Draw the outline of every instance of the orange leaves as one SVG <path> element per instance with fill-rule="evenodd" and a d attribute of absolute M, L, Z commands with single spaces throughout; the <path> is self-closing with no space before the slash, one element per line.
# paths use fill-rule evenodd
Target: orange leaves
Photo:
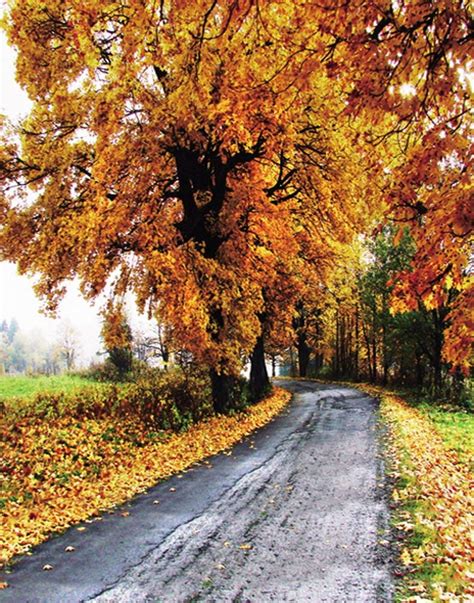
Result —
<path fill-rule="evenodd" d="M 120 503 L 164 478 L 181 471 L 208 456 L 224 450 L 270 420 L 288 403 L 291 394 L 277 388 L 269 397 L 238 415 L 215 417 L 192 426 L 186 433 L 178 435 L 168 432 L 165 438 L 153 439 L 142 425 L 131 420 L 110 418 L 77 420 L 69 417 L 44 421 L 33 418 L 2 425 L 8 433 L 16 434 L 6 440 L 3 453 L 3 464 L 13 470 L 3 472 L 5 492 L 0 513 L 2 532 L 0 538 L 1 562 L 5 562 L 14 555 L 25 552 L 46 538 L 50 533 L 67 527 Z M 126 522 L 127 511 L 122 514 Z"/>
<path fill-rule="evenodd" d="M 20 263 L 21 270 L 42 274 L 37 290 L 54 310 L 66 280 L 78 276 L 85 296 L 96 298 L 113 279 L 117 295 L 130 290 L 152 314 L 160 311 L 178 344 L 211 366 L 237 373 L 262 329 L 259 316 L 284 319 L 281 330 L 285 340 L 292 325 L 282 299 L 288 294 L 287 306 L 304 296 L 304 284 L 314 290 L 327 286 L 327 274 L 341 256 L 341 245 L 352 245 L 357 236 L 369 230 L 389 205 L 390 216 L 408 225 L 418 248 L 413 272 L 401 274 L 394 309 L 412 308 L 420 295 L 430 309 L 444 304 L 447 288 L 461 289 L 470 255 L 469 230 L 472 217 L 468 176 L 467 85 L 459 71 L 469 72 L 464 42 L 470 19 L 465 1 L 434 10 L 431 3 L 410 0 L 391 7 L 371 3 L 270 0 L 266 2 L 156 2 L 132 0 L 116 11 L 97 3 L 16 0 L 9 7 L 6 30 L 18 51 L 18 79 L 35 101 L 30 116 L 15 133 L 2 135 L 0 190 L 0 255 Z M 465 367 L 467 355 L 453 349 L 468 349 L 469 338 L 459 312 L 452 315 L 454 344 L 446 346 L 445 357 Z M 18 208 L 18 188 L 34 189 L 36 196 L 28 208 Z M 179 166 L 178 155 L 188 157 Z"/>
<path fill-rule="evenodd" d="M 111 350 L 115 348 L 124 349 L 130 349 L 132 336 L 131 335 L 130 327 L 128 326 L 127 319 L 124 308 L 122 304 L 114 305 L 110 300 L 102 314 L 104 319 L 101 335 L 104 341 L 107 350 Z"/>
<path fill-rule="evenodd" d="M 456 595 L 472 596 L 472 565 L 474 561 L 474 536 L 472 532 L 472 511 L 474 503 L 474 478 L 467 465 L 460 462 L 455 452 L 446 448 L 435 426 L 417 410 L 411 407 L 397 396 L 382 392 L 381 412 L 385 422 L 389 425 L 392 437 L 389 450 L 395 473 L 403 477 L 403 485 L 397 485 L 393 493 L 394 500 L 401 503 L 410 503 L 413 509 L 413 502 L 418 501 L 414 511 L 401 511 L 399 516 L 401 520 L 397 527 L 409 533 L 414 529 L 424 534 L 421 544 L 406 544 L 401 552 L 401 562 L 409 568 L 415 569 L 428 564 L 446 568 L 445 582 L 439 578 L 431 587 L 434 591 L 428 593 L 426 584 L 419 590 L 420 581 L 416 582 L 418 590 L 439 600 L 457 600 Z M 380 389 L 364 385 L 364 390 L 373 395 L 380 395 Z M 455 592 L 451 591 L 449 574 L 455 571 Z"/>

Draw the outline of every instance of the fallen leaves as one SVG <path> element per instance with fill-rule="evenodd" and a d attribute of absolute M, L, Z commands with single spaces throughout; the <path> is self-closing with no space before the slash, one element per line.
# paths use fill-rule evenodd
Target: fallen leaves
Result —
<path fill-rule="evenodd" d="M 388 450 L 397 484 L 392 495 L 399 508 L 397 529 L 408 534 L 416 532 L 422 535 L 421 542 L 407 541 L 400 554 L 401 563 L 414 572 L 420 567 L 427 575 L 434 566 L 438 572 L 443 571 L 444 579 L 437 578 L 430 582 L 421 578 L 408 584 L 411 590 L 431 597 L 435 600 L 466 601 L 474 594 L 472 577 L 474 558 L 473 512 L 474 508 L 474 479 L 468 465 L 461 462 L 455 452 L 447 448 L 435 425 L 418 410 L 410 406 L 400 397 L 370 386 L 362 386 L 368 393 L 381 398 L 381 413 L 390 430 L 391 438 Z M 420 591 L 420 583 L 425 587 Z"/>
<path fill-rule="evenodd" d="M 183 471 L 208 456 L 225 450 L 269 421 L 284 408 L 291 396 L 287 391 L 276 388 L 271 395 L 259 403 L 234 416 L 215 416 L 194 425 L 183 434 L 166 433 L 166 437 L 150 438 L 149 433 L 134 420 L 106 417 L 99 419 L 86 418 L 80 422 L 72 416 L 43 421 L 37 417 L 23 418 L 12 425 L 2 418 L 1 427 L 5 435 L 2 462 L 10 470 L 4 473 L 5 495 L 0 513 L 2 532 L 0 536 L 0 562 L 5 563 L 15 555 L 28 552 L 30 548 L 46 539 L 48 535 L 124 502 L 134 495 L 153 485 L 159 480 Z M 86 526 L 77 526 L 77 531 L 86 531 Z"/>

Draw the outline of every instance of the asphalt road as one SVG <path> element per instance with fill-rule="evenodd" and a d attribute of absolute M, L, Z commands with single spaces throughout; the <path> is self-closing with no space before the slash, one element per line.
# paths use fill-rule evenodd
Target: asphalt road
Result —
<path fill-rule="evenodd" d="M 16 562 L 11 573 L 0 577 L 11 585 L 0 593 L 0 602 L 74 603 L 81 601 L 110 602 L 226 601 L 254 602 L 277 601 L 350 603 L 392 601 L 393 588 L 390 573 L 390 555 L 383 543 L 388 520 L 383 468 L 379 450 L 375 401 L 352 389 L 300 381 L 282 384 L 296 394 L 293 402 L 285 413 L 233 449 L 231 454 L 219 454 L 184 474 L 167 480 L 101 520 L 77 526 L 36 548 L 33 555 Z M 49 572 L 41 569 L 47 564 L 54 567 Z M 74 552 L 65 552 L 66 547 L 74 547 Z"/>

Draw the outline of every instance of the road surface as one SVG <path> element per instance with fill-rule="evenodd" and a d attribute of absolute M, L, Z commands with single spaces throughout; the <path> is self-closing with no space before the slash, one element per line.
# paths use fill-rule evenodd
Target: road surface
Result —
<path fill-rule="evenodd" d="M 307 382 L 283 382 L 295 395 L 293 403 L 281 416 L 226 454 L 217 455 L 182 475 L 167 480 L 101 520 L 75 527 L 35 549 L 34 554 L 14 564 L 12 573 L 0 577 L 11 585 L 0 593 L 0 601 L 20 603 L 131 602 L 206 601 L 225 602 L 306 601 L 347 603 L 392 601 L 393 588 L 390 572 L 391 557 L 384 543 L 388 522 L 383 466 L 379 451 L 376 402 L 353 389 Z M 47 564 L 54 566 L 50 572 L 41 569 Z M 74 552 L 65 552 L 66 547 L 74 547 Z"/>

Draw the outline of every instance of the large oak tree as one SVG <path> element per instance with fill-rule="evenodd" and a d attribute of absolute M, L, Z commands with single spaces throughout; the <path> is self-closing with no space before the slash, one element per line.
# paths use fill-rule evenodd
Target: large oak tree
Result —
<path fill-rule="evenodd" d="M 469 16 L 464 2 L 352 2 L 235 0 L 78 2 L 16 0 L 11 6 L 6 25 L 10 41 L 18 49 L 17 78 L 35 102 L 30 114 L 14 131 L 4 124 L 0 164 L 2 182 L 0 248 L 2 257 L 17 261 L 21 271 L 40 274 L 38 290 L 53 310 L 61 296 L 65 280 L 79 276 L 85 296 L 94 297 L 111 284 L 115 296 L 133 289 L 141 308 L 156 313 L 172 328 L 173 338 L 211 368 L 216 410 L 225 410 L 233 376 L 239 372 L 246 356 L 253 355 L 255 396 L 264 389 L 263 340 L 281 316 L 283 331 L 291 326 L 292 311 L 307 286 L 323 278 L 333 257 L 384 208 L 412 226 L 419 251 L 416 286 L 441 290 L 448 279 L 463 288 L 466 259 L 466 82 L 459 70 L 466 67 Z M 454 227 L 439 239 L 446 212 Z M 451 193 L 452 205 L 443 210 L 446 187 Z M 407 294 L 413 290 L 411 276 L 404 279 Z"/>

